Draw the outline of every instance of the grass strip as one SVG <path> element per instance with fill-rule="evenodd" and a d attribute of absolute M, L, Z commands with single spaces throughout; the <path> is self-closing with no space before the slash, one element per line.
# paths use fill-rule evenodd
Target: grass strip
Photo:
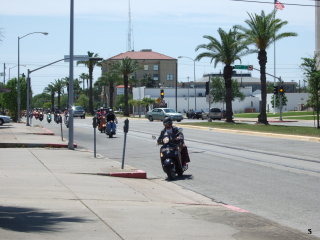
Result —
<path fill-rule="evenodd" d="M 249 131 L 262 132 L 271 133 L 282 134 L 297 135 L 304 136 L 319 137 L 320 139 L 320 129 L 309 127 L 291 126 L 269 125 L 258 124 L 236 123 L 214 122 L 195 122 L 193 123 L 180 123 L 178 124 L 184 125 L 203 126 L 201 127 L 219 128 L 237 130 Z"/>

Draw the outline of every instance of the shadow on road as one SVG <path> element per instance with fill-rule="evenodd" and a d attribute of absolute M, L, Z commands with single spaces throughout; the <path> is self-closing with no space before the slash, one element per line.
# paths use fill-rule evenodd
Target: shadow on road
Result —
<path fill-rule="evenodd" d="M 39 209 L 33 208 L 14 207 L 6 206 L 0 206 L 0 228 L 13 231 L 22 232 L 48 232 L 59 231 L 63 229 L 63 224 L 67 222 L 72 223 L 86 222 L 89 221 L 79 217 L 64 217 L 64 213 L 54 212 L 49 212 L 43 211 Z"/>

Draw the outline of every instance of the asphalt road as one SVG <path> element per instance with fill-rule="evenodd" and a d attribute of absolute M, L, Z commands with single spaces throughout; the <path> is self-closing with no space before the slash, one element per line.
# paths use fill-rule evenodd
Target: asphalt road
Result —
<path fill-rule="evenodd" d="M 184 128 L 184 133 L 189 151 L 191 162 L 189 169 L 183 178 L 174 182 L 193 191 L 200 193 L 215 200 L 241 208 L 284 225 L 306 232 L 311 228 L 314 235 L 320 237 L 320 176 L 319 143 L 302 141 L 298 139 L 283 139 L 264 136 L 254 136 L 230 133 L 212 130 L 204 130 Z M 150 122 L 145 119 L 130 120 L 129 132 L 127 136 L 125 164 L 147 171 L 149 178 L 166 178 L 161 168 L 159 158 L 159 148 L 151 135 L 158 135 L 163 126 L 161 122 Z M 118 131 L 115 138 L 110 139 L 104 134 L 97 132 L 97 152 L 102 155 L 115 160 L 122 161 L 124 135 L 122 131 L 124 119 L 120 119 L 118 127 Z M 93 150 L 93 136 L 92 119 L 75 119 L 74 141 L 81 147 Z M 33 124 L 41 125 L 59 134 L 60 127 L 55 122 L 49 125 L 45 122 L 33 121 Z M 63 126 L 65 139 L 69 131 Z"/>

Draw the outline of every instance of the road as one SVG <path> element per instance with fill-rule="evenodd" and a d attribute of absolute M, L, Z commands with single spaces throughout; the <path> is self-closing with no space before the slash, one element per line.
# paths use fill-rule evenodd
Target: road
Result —
<path fill-rule="evenodd" d="M 184 178 L 175 181 L 175 183 L 211 198 L 217 202 L 221 202 L 238 207 L 279 223 L 307 233 L 308 229 L 312 229 L 313 235 L 320 237 L 320 177 L 319 142 L 301 141 L 297 139 L 286 139 L 230 133 L 217 130 L 206 130 L 195 129 L 184 127 L 184 133 L 191 160 L 189 170 L 185 173 Z M 157 121 L 151 122 L 145 119 L 131 119 L 127 141 L 125 164 L 147 171 L 149 178 L 166 178 L 161 168 L 159 158 L 159 148 L 151 135 L 158 136 L 162 127 L 162 123 Z M 122 131 L 124 119 L 120 119 L 117 134 L 115 138 L 110 139 L 104 134 L 97 132 L 97 152 L 104 156 L 118 161 L 122 160 L 124 136 Z M 75 119 L 75 125 L 74 141 L 82 148 L 93 150 L 93 136 L 92 119 Z M 49 124 L 33 120 L 33 124 L 41 125 L 59 134 L 60 126 L 54 123 Z M 67 129 L 63 126 L 65 138 L 68 134 Z"/>

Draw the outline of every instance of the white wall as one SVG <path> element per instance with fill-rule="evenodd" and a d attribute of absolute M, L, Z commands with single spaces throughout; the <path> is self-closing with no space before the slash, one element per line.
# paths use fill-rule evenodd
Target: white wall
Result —
<path fill-rule="evenodd" d="M 179 87 L 177 100 L 178 106 L 178 111 L 181 112 L 188 111 L 188 109 L 198 110 L 202 110 L 206 111 L 209 109 L 209 104 L 205 96 L 205 89 L 197 89 L 197 96 L 195 100 L 194 95 L 194 89 L 190 88 L 189 91 L 189 98 L 188 95 L 188 89 L 185 88 L 181 89 Z M 254 108 L 258 113 L 260 110 L 260 99 L 261 95 L 259 94 L 253 96 L 248 96 L 242 101 L 236 100 L 232 102 L 233 112 L 238 113 L 245 112 L 245 108 Z M 287 106 L 284 106 L 283 111 L 294 111 L 301 110 L 301 104 L 306 104 L 309 94 L 307 93 L 286 93 L 287 100 L 288 98 Z M 160 97 L 160 88 L 148 88 L 143 87 L 139 88 L 133 88 L 133 99 L 142 99 L 145 97 L 156 99 L 156 98 Z M 164 99 L 170 108 L 176 109 L 175 90 L 174 88 L 164 88 L 165 94 Z M 271 103 L 271 96 L 274 94 L 267 94 L 267 111 L 273 112 L 273 107 Z M 225 109 L 225 103 L 212 103 L 210 107 L 216 107 L 221 109 Z M 203 97 L 198 97 L 199 92 L 203 94 Z M 280 112 L 277 108 L 275 112 Z"/>
<path fill-rule="evenodd" d="M 285 93 L 285 97 L 286 96 L 288 101 L 286 106 L 283 106 L 283 112 L 292 111 L 300 111 L 301 109 L 301 104 L 306 105 L 307 101 L 309 97 L 309 93 Z M 273 106 L 271 103 L 272 95 L 274 94 L 267 94 L 267 111 L 269 108 L 269 112 L 274 112 Z M 279 112 L 279 110 L 280 109 L 276 108 L 276 112 Z"/>

